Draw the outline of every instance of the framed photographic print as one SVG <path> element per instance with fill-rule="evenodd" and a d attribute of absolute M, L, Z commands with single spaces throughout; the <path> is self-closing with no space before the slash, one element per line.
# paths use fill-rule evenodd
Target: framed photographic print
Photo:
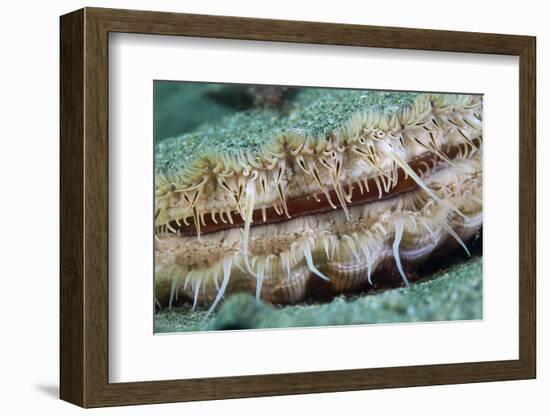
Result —
<path fill-rule="evenodd" d="M 61 16 L 61 398 L 84 407 L 137 404 L 535 378 L 536 373 L 535 294 L 535 37 L 90 8 Z"/>

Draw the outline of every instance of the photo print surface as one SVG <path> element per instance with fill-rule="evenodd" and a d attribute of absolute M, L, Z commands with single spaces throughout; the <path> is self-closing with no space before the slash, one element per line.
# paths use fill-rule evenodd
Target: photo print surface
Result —
<path fill-rule="evenodd" d="M 482 152 L 483 96 L 479 94 L 368 90 L 166 81 L 154 81 L 154 130 L 155 178 L 154 241 L 155 333 L 330 326 L 482 319 Z"/>

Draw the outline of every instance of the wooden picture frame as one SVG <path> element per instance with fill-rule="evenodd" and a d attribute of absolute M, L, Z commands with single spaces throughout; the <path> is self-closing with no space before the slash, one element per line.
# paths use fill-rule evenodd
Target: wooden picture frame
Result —
<path fill-rule="evenodd" d="M 62 16 L 60 20 L 61 108 L 60 132 L 61 136 L 60 293 L 60 395 L 62 399 L 83 407 L 91 407 L 327 392 L 525 379 L 536 377 L 536 163 L 535 137 L 536 117 L 536 41 L 534 37 L 524 36 L 306 22 L 92 8 L 86 8 Z M 306 43 L 507 55 L 518 56 L 520 69 L 519 114 L 520 205 L 519 300 L 519 359 L 515 360 L 348 370 L 124 383 L 109 383 L 108 374 L 108 139 L 108 36 L 111 32 Z"/>

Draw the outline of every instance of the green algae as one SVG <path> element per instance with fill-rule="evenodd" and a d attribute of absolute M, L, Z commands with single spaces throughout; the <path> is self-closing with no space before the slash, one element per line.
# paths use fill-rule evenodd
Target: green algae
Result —
<path fill-rule="evenodd" d="M 231 296 L 226 300 L 217 313 L 204 322 L 206 311 L 192 311 L 186 306 L 158 312 L 155 319 L 155 333 L 216 330 L 300 327 L 393 323 L 482 319 L 482 257 L 475 257 L 464 263 L 455 264 L 443 271 L 437 272 L 429 278 L 406 287 L 355 296 L 338 296 L 329 303 L 317 304 L 301 304 L 283 307 L 275 307 L 244 293 Z"/>
<path fill-rule="evenodd" d="M 303 90 L 296 98 L 292 112 L 283 120 L 281 130 L 285 128 L 304 131 L 307 136 L 320 138 L 325 137 L 342 127 L 354 114 L 376 109 L 390 113 L 394 113 L 403 108 L 410 106 L 418 94 L 409 92 L 395 92 L 364 90 L 334 89 L 312 88 Z"/>
<path fill-rule="evenodd" d="M 374 109 L 390 113 L 396 112 L 400 109 L 410 106 L 418 94 L 409 92 L 386 92 L 380 91 L 320 88 L 305 88 L 298 92 L 285 111 L 266 108 L 255 108 L 230 115 L 209 123 L 204 123 L 192 132 L 164 140 L 157 144 L 155 155 L 157 168 L 161 171 L 179 171 L 188 167 L 200 156 L 215 153 L 236 154 L 245 151 L 257 156 L 263 146 L 271 140 L 284 134 L 294 133 L 307 137 L 324 138 L 341 128 L 356 113 Z"/>

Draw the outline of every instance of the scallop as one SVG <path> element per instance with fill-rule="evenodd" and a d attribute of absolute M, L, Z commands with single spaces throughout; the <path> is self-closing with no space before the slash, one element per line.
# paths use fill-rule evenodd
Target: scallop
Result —
<path fill-rule="evenodd" d="M 466 243 L 482 227 L 482 145 L 481 124 L 482 102 L 479 96 L 444 94 L 416 94 L 397 109 L 383 100 L 376 106 L 376 95 L 368 107 L 359 105 L 353 115 L 322 135 L 315 129 L 307 133 L 293 127 L 291 120 L 280 120 L 278 134 L 265 140 L 259 149 L 194 148 L 197 158 L 186 155 L 186 163 L 159 164 L 170 168 L 157 171 L 155 226 L 156 298 L 160 306 L 170 306 L 181 298 L 191 301 L 194 307 L 208 307 L 211 313 L 228 294 L 245 291 L 276 304 L 296 303 L 322 292 L 343 293 L 367 290 L 373 286 L 373 278 L 391 266 L 399 276 L 403 285 L 411 284 L 408 270 L 458 245 L 468 252 Z M 159 160 L 169 160 L 172 147 L 165 145 L 157 150 Z M 182 147 L 197 139 L 197 135 L 176 141 Z M 280 129 L 286 123 L 293 128 Z"/>

